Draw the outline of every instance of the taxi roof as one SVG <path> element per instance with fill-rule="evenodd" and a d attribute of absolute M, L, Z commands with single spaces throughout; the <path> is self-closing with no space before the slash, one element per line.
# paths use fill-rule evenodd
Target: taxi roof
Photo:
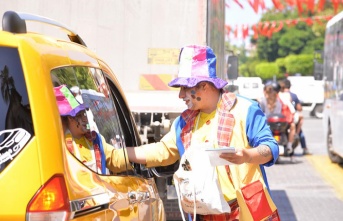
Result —
<path fill-rule="evenodd" d="M 36 63 L 40 63 L 48 70 L 67 65 L 80 65 L 94 67 L 99 67 L 98 59 L 99 59 L 97 55 L 86 47 L 86 45 L 79 35 L 66 26 L 48 18 L 30 14 L 23 13 L 19 13 L 12 11 L 6 11 L 3 17 L 2 30 L 0 33 L 1 38 L 3 39 L 2 43 L 4 46 L 17 48 L 22 58 L 26 58 L 32 62 Z M 56 27 L 66 32 L 70 41 L 38 33 L 28 32 L 26 28 L 26 21 L 31 21 L 38 22 Z M 45 62 L 39 62 L 43 60 Z"/>

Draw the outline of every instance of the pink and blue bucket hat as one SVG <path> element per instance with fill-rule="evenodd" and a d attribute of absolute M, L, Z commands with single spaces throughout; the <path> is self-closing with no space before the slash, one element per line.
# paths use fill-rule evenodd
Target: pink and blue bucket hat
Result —
<path fill-rule="evenodd" d="M 74 117 L 81 111 L 86 110 L 89 108 L 87 106 L 78 102 L 70 90 L 66 85 L 61 85 L 57 87 L 54 87 L 54 91 L 60 115 L 63 116 L 70 116 Z"/>
<path fill-rule="evenodd" d="M 216 57 L 213 51 L 210 47 L 206 46 L 194 45 L 189 45 L 182 48 L 180 52 L 179 59 L 179 68 L 178 77 L 171 81 L 168 85 L 171 87 L 192 87 L 196 86 L 200 82 L 205 81 L 213 83 L 216 88 L 219 89 L 223 88 L 228 82 L 221 79 L 216 76 Z"/>

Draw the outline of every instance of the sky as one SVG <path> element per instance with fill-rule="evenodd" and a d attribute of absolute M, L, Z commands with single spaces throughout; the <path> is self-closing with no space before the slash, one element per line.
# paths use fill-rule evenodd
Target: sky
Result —
<path fill-rule="evenodd" d="M 243 5 L 243 9 L 236 3 L 232 0 L 225 0 L 225 1 L 229 7 L 226 7 L 226 12 L 225 10 L 226 18 L 226 25 L 230 25 L 233 30 L 237 24 L 239 28 L 240 27 L 245 24 L 249 26 L 250 27 L 254 24 L 258 23 L 260 19 L 263 12 L 262 12 L 260 8 L 259 7 L 259 12 L 257 15 L 251 6 L 249 5 L 248 0 L 237 0 Z M 239 39 L 233 39 L 233 34 L 230 35 L 230 42 L 233 44 L 238 45 L 242 45 L 244 42 L 242 38 L 241 37 L 241 32 L 239 32 Z M 272 0 L 264 0 L 265 4 L 267 8 L 273 6 Z M 247 45 L 249 44 L 249 40 L 250 39 L 246 38 L 245 43 Z M 252 30 L 250 28 L 249 35 L 253 34 Z"/>

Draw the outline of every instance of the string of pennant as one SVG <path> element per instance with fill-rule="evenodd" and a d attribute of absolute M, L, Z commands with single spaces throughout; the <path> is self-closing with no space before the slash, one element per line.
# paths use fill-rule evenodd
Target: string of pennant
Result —
<path fill-rule="evenodd" d="M 256 39 L 260 36 L 271 38 L 273 34 L 280 31 L 286 25 L 290 27 L 294 26 L 300 22 L 303 22 L 309 26 L 311 26 L 316 23 L 322 25 L 324 24 L 334 16 L 330 15 L 328 16 L 316 16 L 304 18 L 291 19 L 274 21 L 270 21 L 260 22 L 251 26 L 243 24 L 244 25 L 236 25 L 234 28 L 229 25 L 225 25 L 226 30 L 226 34 L 228 38 L 236 38 L 236 39 L 240 38 L 245 39 L 252 34 L 254 39 Z M 252 31 L 254 33 L 248 33 Z"/>
<path fill-rule="evenodd" d="M 327 0 L 271 0 L 274 6 L 275 10 L 281 11 L 288 7 L 297 7 L 299 18 L 295 19 L 291 19 L 274 21 L 270 21 L 260 22 L 256 24 L 252 25 L 236 25 L 233 27 L 230 25 L 225 25 L 227 38 L 232 39 L 232 38 L 241 39 L 245 40 L 249 35 L 253 35 L 253 38 L 256 39 L 260 36 L 271 38 L 273 34 L 280 31 L 286 25 L 289 27 L 293 26 L 301 22 L 305 22 L 309 27 L 316 23 L 322 25 L 326 24 L 327 21 L 331 19 L 333 15 L 324 16 L 302 17 L 301 18 L 302 14 L 310 12 L 312 13 L 316 12 L 320 12 L 324 9 L 324 5 Z M 231 1 L 236 4 L 241 8 L 244 9 L 243 4 L 239 1 L 248 1 L 250 7 L 252 7 L 255 13 L 258 13 L 261 9 L 263 12 L 266 8 L 265 0 L 226 0 L 224 5 L 229 8 Z M 331 0 L 332 6 L 333 4 L 334 14 L 337 14 L 339 4 L 343 4 L 343 0 Z"/>
<path fill-rule="evenodd" d="M 287 7 L 297 7 L 299 15 L 300 16 L 303 12 L 307 12 L 309 11 L 313 13 L 316 12 L 314 11 L 321 12 L 324 8 L 324 6 L 327 0 L 283 0 L 285 1 L 279 0 L 271 0 L 276 10 L 282 11 L 283 10 Z M 265 0 L 247 0 L 248 2 L 249 6 L 251 6 L 255 13 L 258 13 L 260 9 L 261 10 L 265 10 L 266 8 Z M 333 5 L 334 12 L 336 15 L 339 5 L 339 4 L 343 4 L 343 0 L 331 0 L 332 5 Z M 242 5 L 240 1 L 247 1 L 245 0 L 232 0 L 235 4 L 237 4 L 240 8 L 244 9 L 243 3 Z M 229 8 L 230 8 L 230 6 L 231 0 L 227 0 L 225 2 L 225 6 Z"/>

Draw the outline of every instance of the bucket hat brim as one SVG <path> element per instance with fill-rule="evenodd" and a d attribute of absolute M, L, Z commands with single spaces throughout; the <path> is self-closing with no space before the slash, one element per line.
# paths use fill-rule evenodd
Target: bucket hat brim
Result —
<path fill-rule="evenodd" d="M 192 78 L 182 77 L 178 77 L 170 82 L 168 85 L 171 87 L 193 87 L 197 85 L 198 83 L 206 81 L 207 82 L 211 82 L 217 89 L 221 89 L 226 85 L 229 83 L 219 78 L 200 77 Z"/>

